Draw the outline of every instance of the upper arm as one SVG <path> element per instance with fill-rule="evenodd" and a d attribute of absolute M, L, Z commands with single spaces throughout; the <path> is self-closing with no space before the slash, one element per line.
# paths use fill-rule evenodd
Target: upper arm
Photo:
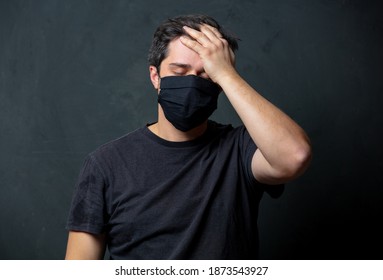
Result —
<path fill-rule="evenodd" d="M 285 183 L 291 179 L 286 176 L 272 167 L 268 161 L 265 158 L 262 153 L 258 148 L 254 153 L 251 164 L 251 168 L 253 175 L 256 179 L 259 182 L 264 184 L 273 185 L 279 185 Z"/>
<path fill-rule="evenodd" d="M 106 247 L 105 236 L 104 234 L 99 235 L 83 232 L 74 231 L 70 231 L 69 233 L 66 254 L 65 259 L 68 260 L 72 259 L 73 260 L 94 260 L 103 259 Z"/>

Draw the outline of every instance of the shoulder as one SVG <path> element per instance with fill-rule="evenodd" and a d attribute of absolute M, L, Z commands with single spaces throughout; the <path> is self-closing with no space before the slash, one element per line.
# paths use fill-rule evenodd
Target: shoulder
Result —
<path fill-rule="evenodd" d="M 210 134 L 213 134 L 221 137 L 228 134 L 234 130 L 233 126 L 230 124 L 223 124 L 210 120 L 209 119 L 208 126 L 208 130 Z"/>
<path fill-rule="evenodd" d="M 142 131 L 145 128 L 139 128 L 122 136 L 105 143 L 94 150 L 87 156 L 97 163 L 100 162 L 105 162 L 118 159 L 121 155 L 125 154 L 129 154 L 131 150 L 134 150 L 137 145 L 141 145 L 143 142 L 145 137 Z"/>
<path fill-rule="evenodd" d="M 212 133 L 213 133 L 222 139 L 240 140 L 244 138 L 247 139 L 250 137 L 244 125 L 241 125 L 234 127 L 230 124 L 224 124 L 218 123 L 214 121 L 209 121 L 209 125 L 211 132 Z"/>
<path fill-rule="evenodd" d="M 124 148 L 128 144 L 133 143 L 136 141 L 141 141 L 143 137 L 143 135 L 142 130 L 145 128 L 139 128 L 135 130 L 117 138 L 107 142 L 97 148 L 93 153 L 104 153 L 109 151 L 112 149 L 120 148 Z"/>

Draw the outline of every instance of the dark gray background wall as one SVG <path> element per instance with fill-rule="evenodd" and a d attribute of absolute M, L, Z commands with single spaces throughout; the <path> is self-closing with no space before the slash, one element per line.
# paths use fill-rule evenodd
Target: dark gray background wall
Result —
<path fill-rule="evenodd" d="M 265 196 L 260 208 L 261 259 L 382 259 L 383 181 L 381 176 L 383 167 L 382 138 L 383 117 L 380 109 L 383 104 L 382 50 L 383 20 L 380 1 L 358 0 L 285 0 L 146 1 L 138 0 L 124 1 L 48 0 L 44 1 L 0 0 L 0 259 L 60 259 L 64 257 L 67 235 L 65 223 L 75 181 L 85 155 L 100 145 L 156 119 L 156 93 L 150 85 L 146 56 L 154 29 L 165 18 L 179 14 L 196 13 L 210 14 L 242 39 L 237 57 L 237 69 L 257 90 L 301 124 L 313 140 L 314 158 L 310 169 L 303 177 L 287 185 L 284 195 L 278 201 Z M 221 94 L 219 108 L 213 119 L 238 125 L 240 121 L 225 97 Z"/>

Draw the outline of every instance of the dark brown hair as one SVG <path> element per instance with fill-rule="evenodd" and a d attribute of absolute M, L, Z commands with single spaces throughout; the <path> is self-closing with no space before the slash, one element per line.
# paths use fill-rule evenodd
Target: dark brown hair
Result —
<path fill-rule="evenodd" d="M 167 57 L 168 47 L 169 43 L 173 40 L 183 35 L 188 35 L 183 31 L 183 26 L 187 26 L 200 31 L 200 24 L 207 24 L 216 28 L 220 32 L 222 36 L 228 43 L 231 49 L 234 51 L 238 49 L 238 39 L 228 34 L 218 23 L 218 22 L 211 17 L 206 15 L 185 15 L 172 18 L 168 19 L 161 24 L 156 30 L 154 34 L 152 44 L 149 51 L 148 60 L 149 64 L 155 66 L 159 70 L 160 65 L 163 60 Z"/>

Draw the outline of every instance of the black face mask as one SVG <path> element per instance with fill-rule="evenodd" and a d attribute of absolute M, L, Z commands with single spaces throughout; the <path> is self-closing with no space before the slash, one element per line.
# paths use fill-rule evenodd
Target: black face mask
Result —
<path fill-rule="evenodd" d="M 184 132 L 196 127 L 208 119 L 217 107 L 218 96 L 222 89 L 215 83 L 209 80 L 193 75 L 189 75 L 187 76 L 169 76 L 161 78 L 160 88 L 160 92 L 158 96 L 158 101 L 164 112 L 166 119 L 178 129 Z"/>

